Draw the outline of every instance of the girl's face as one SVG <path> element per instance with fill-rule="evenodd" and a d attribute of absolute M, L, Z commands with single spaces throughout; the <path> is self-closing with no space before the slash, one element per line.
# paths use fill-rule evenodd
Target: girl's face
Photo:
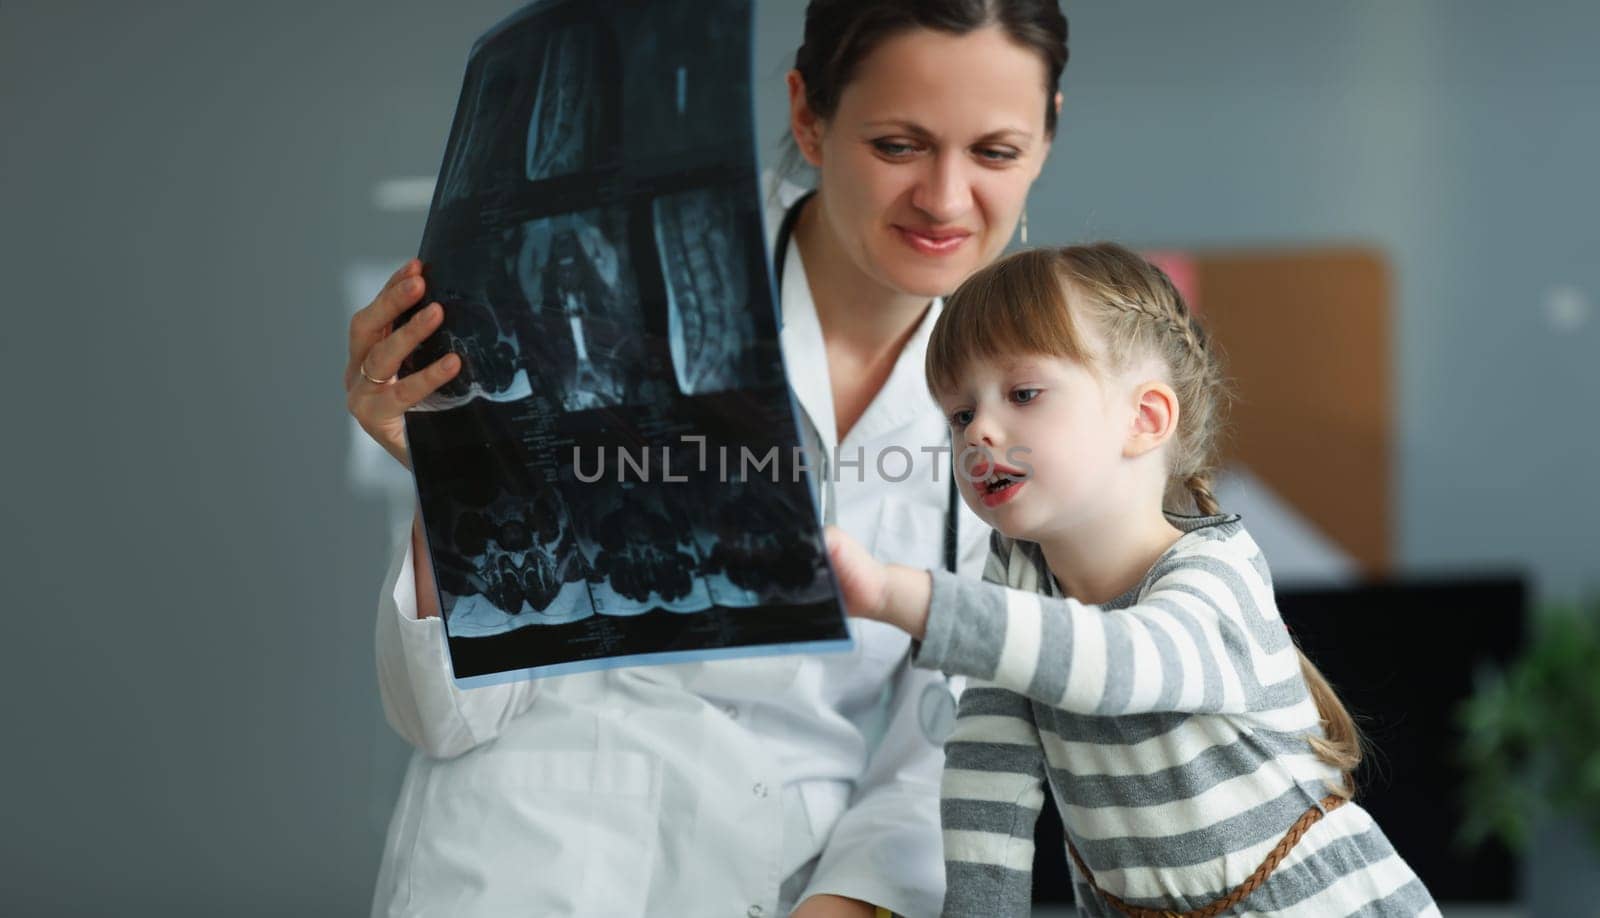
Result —
<path fill-rule="evenodd" d="M 952 428 L 956 447 L 955 466 L 961 495 L 982 520 L 1008 537 L 1036 541 L 1069 532 L 1122 505 L 1124 449 L 1135 416 L 1128 403 L 1133 388 L 1119 377 L 1103 379 L 1079 362 L 1055 356 L 1023 355 L 1003 360 L 975 360 L 963 376 L 956 391 L 940 394 L 939 401 Z"/>
<path fill-rule="evenodd" d="M 918 28 L 885 40 L 864 59 L 841 94 L 834 116 L 822 123 L 802 109 L 796 116 L 797 141 L 804 156 L 819 169 L 822 212 L 844 251 L 867 277 L 895 291 L 929 297 L 950 292 L 969 274 L 998 256 L 1009 240 L 1050 146 L 1045 131 L 1046 65 L 1036 52 L 1013 42 L 996 26 L 959 36 Z"/>

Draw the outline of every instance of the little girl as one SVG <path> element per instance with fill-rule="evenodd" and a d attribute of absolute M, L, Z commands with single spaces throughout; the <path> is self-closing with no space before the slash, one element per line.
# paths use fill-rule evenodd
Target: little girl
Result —
<path fill-rule="evenodd" d="M 894 624 L 916 639 L 915 665 L 970 677 L 946 751 L 942 814 L 948 882 L 945 915 L 1001 916 L 1029 914 L 1034 825 L 1047 781 L 1064 824 L 1079 912 L 1091 916 L 1407 916 L 1440 914 L 1424 886 L 1363 809 L 1350 801 L 1361 742 L 1350 716 L 1315 667 L 1300 653 L 1277 612 L 1265 560 L 1237 516 L 1221 514 L 1209 489 L 1209 463 L 1224 391 L 1217 359 L 1166 276 L 1131 251 L 1105 244 L 1021 252 L 978 272 L 948 299 L 926 350 L 929 388 L 950 419 L 958 450 L 955 465 L 963 498 L 994 530 L 984 583 L 878 562 L 840 530 L 828 529 L 830 552 L 850 613 Z M 1182 502 L 1202 515 L 1179 516 L 1165 510 Z"/>

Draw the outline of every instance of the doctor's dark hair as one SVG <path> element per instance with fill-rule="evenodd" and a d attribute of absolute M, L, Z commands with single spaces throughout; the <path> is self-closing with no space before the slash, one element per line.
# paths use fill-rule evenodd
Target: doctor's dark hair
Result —
<path fill-rule="evenodd" d="M 1012 41 L 1037 53 L 1046 65 L 1046 135 L 1054 136 L 1057 118 L 1054 100 L 1059 81 L 1068 59 L 1068 23 L 1056 0 L 810 0 L 806 10 L 803 43 L 796 52 L 794 66 L 805 81 L 807 106 L 824 120 L 834 115 L 844 88 L 851 82 L 860 63 L 883 41 L 914 28 L 926 28 L 959 36 L 990 26 L 999 26 Z"/>
<path fill-rule="evenodd" d="M 1183 513 L 1190 504 L 1203 515 L 1222 512 L 1212 490 L 1218 439 L 1230 397 L 1218 351 L 1166 273 L 1136 253 L 1115 243 L 1103 243 L 1019 251 L 977 270 L 948 297 L 929 338 L 924 369 L 933 396 L 954 391 L 973 362 L 1033 354 L 1080 362 L 1093 372 L 1120 371 L 1152 356 L 1162 365 L 1179 404 L 1177 427 L 1167 446 L 1168 481 L 1163 506 Z M 1347 798 L 1355 793 L 1354 773 L 1363 756 L 1363 739 L 1350 713 L 1312 662 L 1300 652 L 1300 669 L 1321 720 L 1322 734 L 1306 737 L 1316 756 L 1342 773 L 1343 785 L 1329 789 Z"/>

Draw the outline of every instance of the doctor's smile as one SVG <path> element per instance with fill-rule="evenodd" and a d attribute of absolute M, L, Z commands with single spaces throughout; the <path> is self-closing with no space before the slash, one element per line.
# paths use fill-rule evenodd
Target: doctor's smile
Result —
<path fill-rule="evenodd" d="M 932 256 L 946 256 L 956 253 L 973 233 L 963 229 L 918 229 L 900 225 L 894 225 L 896 230 L 906 244 L 921 254 Z"/>

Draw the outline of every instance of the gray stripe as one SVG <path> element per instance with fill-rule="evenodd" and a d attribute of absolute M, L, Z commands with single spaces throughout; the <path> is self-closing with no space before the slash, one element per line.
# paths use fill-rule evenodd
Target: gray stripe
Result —
<path fill-rule="evenodd" d="M 1027 916 L 1031 909 L 1031 873 L 990 865 L 980 865 L 953 861 L 946 864 L 947 890 L 942 912 L 945 918 L 993 918 L 1000 916 Z"/>
<path fill-rule="evenodd" d="M 1276 653 L 1287 646 L 1290 641 L 1290 631 L 1277 616 L 1269 622 L 1264 621 L 1254 611 L 1254 606 L 1240 606 L 1243 610 L 1242 618 L 1246 628 L 1250 631 L 1250 640 L 1269 653 Z M 1187 593 L 1211 608 L 1216 608 L 1216 602 L 1211 595 L 1193 584 L 1167 584 L 1159 592 Z M 1218 618 L 1237 628 L 1237 622 L 1218 608 Z M 1190 565 L 1188 569 L 1198 569 L 1201 565 Z"/>
<path fill-rule="evenodd" d="M 1430 905 L 1437 907 L 1431 895 L 1418 877 L 1404 885 L 1385 898 L 1371 903 L 1352 913 L 1351 918 L 1410 918 L 1419 914 Z"/>
<path fill-rule="evenodd" d="M 1264 885 L 1249 897 L 1247 902 L 1252 908 L 1275 910 L 1295 907 L 1344 877 L 1365 872 L 1370 866 L 1393 855 L 1393 846 L 1376 825 L 1359 835 L 1345 837 L 1327 845 L 1299 863 L 1276 870 Z M 1341 818 L 1340 810 L 1328 819 Z"/>
<path fill-rule="evenodd" d="M 962 692 L 959 709 L 961 716 L 999 715 L 1032 718 L 1034 709 L 1032 702 L 1021 694 L 999 687 L 970 685 Z"/>
<path fill-rule="evenodd" d="M 1297 660 L 1290 674 L 1278 682 L 1267 684 L 1261 684 L 1254 668 L 1249 666 L 1245 660 L 1241 659 L 1238 675 L 1245 696 L 1246 708 L 1250 711 L 1275 711 L 1297 704 L 1309 695 L 1309 689 L 1306 685 Z M 1248 652 L 1243 648 L 1238 648 L 1234 653 L 1243 654 Z M 1234 628 L 1233 634 L 1236 639 L 1239 632 Z M 1314 722 L 1307 722 L 1307 728 L 1311 727 Z M 1224 645 L 1229 644 L 1225 636 Z"/>
<path fill-rule="evenodd" d="M 1053 573 L 1049 568 L 1040 544 L 1029 542 L 1023 544 L 1024 557 L 1029 560 L 1038 579 L 1039 586 L 1047 592 L 1050 585 L 1053 581 Z"/>
<path fill-rule="evenodd" d="M 1224 652 L 1238 678 L 1247 710 L 1257 711 L 1278 709 L 1294 702 L 1296 693 L 1291 691 L 1286 694 L 1281 689 L 1284 683 L 1274 683 L 1280 690 L 1273 693 L 1261 684 L 1251 659 L 1251 644 L 1237 622 L 1228 616 L 1219 613 L 1216 620 Z M 1211 600 L 1195 588 L 1182 584 L 1175 584 L 1165 588 L 1160 592 L 1180 592 L 1195 596 L 1210 605 Z M 1210 656 L 1209 645 L 1202 643 L 1197 647 L 1203 658 Z M 1279 622 L 1283 637 L 1280 648 L 1288 646 L 1287 630 Z M 1294 681 L 1298 681 L 1299 669 L 1296 665 Z M 1151 603 L 1155 605 L 1160 599 L 1153 599 Z"/>
<path fill-rule="evenodd" d="M 1109 717 L 1096 715 L 1083 715 L 1051 708 L 1040 707 L 1035 713 L 1036 724 L 1042 733 L 1050 733 L 1065 741 L 1110 746 L 1133 745 L 1168 733 L 1185 723 L 1193 714 L 1166 712 Z"/>
<path fill-rule="evenodd" d="M 1036 775 L 1042 775 L 1045 767 L 1043 753 L 1038 747 L 999 743 L 951 741 L 945 747 L 945 768 Z"/>
<path fill-rule="evenodd" d="M 1104 666 L 1106 674 L 1103 693 L 1095 711 L 1087 713 L 1106 715 L 1123 713 L 1127 708 L 1132 689 L 1133 677 L 1131 663 L 1133 652 L 1132 643 L 1125 623 L 1112 616 L 1105 616 L 1103 624 L 1103 632 L 1105 637 Z"/>
<path fill-rule="evenodd" d="M 1050 774 L 1057 797 L 1063 804 L 1089 808 L 1118 807 L 1134 808 L 1160 805 L 1196 796 L 1227 780 L 1255 772 L 1274 752 L 1305 753 L 1309 748 L 1302 737 L 1274 738 L 1265 744 L 1257 739 L 1246 737 L 1224 745 L 1212 746 L 1187 763 L 1140 775 L 1077 775 L 1051 767 Z M 1271 750 L 1263 750 L 1264 745 L 1272 746 Z"/>
<path fill-rule="evenodd" d="M 1041 636 L 1038 659 L 1034 676 L 1026 692 L 1029 698 L 1044 700 L 1051 703 L 1061 698 L 1066 686 L 1069 661 L 1064 655 L 1059 655 L 1056 648 L 1072 647 L 1069 619 L 1064 615 L 1045 614 L 1041 616 Z"/>
<path fill-rule="evenodd" d="M 1224 693 L 1219 661 L 1215 659 L 1209 651 L 1204 630 L 1192 613 L 1177 604 L 1157 597 L 1148 600 L 1150 605 L 1168 612 L 1186 631 L 1199 656 L 1203 685 L 1202 698 L 1197 711 L 1218 711 L 1223 703 Z"/>
<path fill-rule="evenodd" d="M 1157 712 L 1109 717 L 1052 708 L 1068 680 L 1074 636 L 1066 615 L 1044 616 L 1037 665 L 1028 686 L 974 684 L 961 698 L 960 717 L 1011 717 L 1034 725 L 1044 739 L 1097 745 L 1089 754 L 1109 762 L 1129 762 L 1125 746 L 1154 740 L 1166 747 L 1196 714 L 1173 712 L 1189 679 L 1200 679 L 1200 710 L 1218 712 L 1223 705 L 1224 665 L 1236 673 L 1251 710 L 1276 710 L 1305 702 L 1308 693 L 1297 669 L 1290 677 L 1263 686 L 1250 660 L 1254 647 L 1273 653 L 1294 646 L 1272 602 L 1256 604 L 1247 587 L 1251 569 L 1270 587 L 1264 560 L 1235 517 L 1211 525 L 1183 520 L 1195 540 L 1235 543 L 1222 559 L 1195 555 L 1192 542 L 1163 557 L 1137 589 L 1117 600 L 1136 601 L 1167 573 L 1198 569 L 1216 576 L 1240 603 L 1240 616 L 1217 615 L 1217 625 L 1159 595 L 1144 599 L 1179 624 L 1171 633 L 1146 625 L 1162 669 Z M 1314 719 L 1301 731 L 1245 730 L 1207 747 L 1190 761 L 1139 775 L 1073 775 L 1076 759 L 1065 769 L 1048 768 L 1041 748 L 966 738 L 959 731 L 946 748 L 946 768 L 1047 778 L 1052 795 L 1064 805 L 1092 808 L 1114 825 L 1144 808 L 1189 800 L 1237 776 L 1254 773 L 1269 758 L 1310 751 L 1305 736 L 1319 732 Z M 1081 843 L 1079 850 L 1088 863 L 1102 869 L 1180 869 L 1278 839 L 1326 790 L 1302 785 L 1194 831 L 1151 838 L 1125 836 Z M 935 609 L 930 615 L 928 643 L 940 648 L 932 665 L 991 681 L 1000 657 L 1008 618 L 1003 591 L 936 573 Z M 1253 908 L 1293 908 L 1341 877 L 1363 871 L 1393 849 L 1376 827 L 1355 839 L 1339 839 L 1294 868 L 1281 870 L 1247 903 Z M 950 864 L 946 915 L 1028 914 L 1030 873 L 983 865 Z M 946 829 L 996 833 L 1026 845 L 1037 811 L 1013 802 L 946 798 L 940 803 Z M 1107 676 L 1099 711 L 1125 711 L 1132 693 L 1132 634 L 1127 620 L 1107 616 Z M 1022 581 L 1038 574 L 1038 591 L 1054 603 L 1051 576 L 1038 545 L 991 536 L 991 574 L 1008 576 L 1013 562 Z M 1358 913 L 1376 918 L 1415 913 L 1430 902 L 1420 882 L 1415 883 Z M 1115 914 L 1071 872 L 1083 916 Z M 1189 909 L 1202 907 L 1227 890 L 1208 895 L 1136 902 L 1151 907 Z M 1182 664 L 1186 640 L 1195 647 L 1199 663 L 1192 670 Z M 1206 634 L 1219 628 L 1221 655 L 1212 652 Z M 1177 588 L 1211 603 L 1204 591 L 1178 584 Z"/>
<path fill-rule="evenodd" d="M 1205 555 L 1186 556 L 1180 569 L 1187 571 L 1201 571 L 1212 575 L 1228 589 L 1241 611 L 1242 618 L 1256 643 L 1269 652 L 1275 652 L 1289 645 L 1288 631 L 1274 609 L 1270 615 L 1260 607 L 1239 571 L 1223 560 Z M 1214 601 L 1203 592 L 1188 584 L 1174 584 L 1169 588 L 1184 589 L 1210 604 Z"/>
<path fill-rule="evenodd" d="M 1241 911 L 1273 911 L 1291 909 L 1345 877 L 1365 871 L 1369 866 L 1391 855 L 1393 849 L 1386 837 L 1375 826 L 1368 832 L 1334 841 L 1300 863 L 1273 872 L 1266 883 L 1241 903 Z M 1374 918 L 1415 915 L 1433 901 L 1420 880 L 1414 880 L 1387 897 L 1372 902 L 1352 914 Z M 1130 904 L 1147 909 L 1184 911 L 1202 908 L 1232 891 L 1245 877 L 1240 875 L 1230 887 L 1197 895 L 1152 897 L 1126 897 Z"/>
<path fill-rule="evenodd" d="M 940 804 L 941 822 L 944 830 L 989 832 L 1032 840 L 1039 810 L 1028 807 L 1019 803 L 945 798 Z"/>
<path fill-rule="evenodd" d="M 938 669 L 953 675 L 965 675 L 993 681 L 1003 644 L 1006 619 L 1004 587 L 963 578 L 946 571 L 931 571 L 932 592 L 927 629 L 928 633 L 915 662 L 920 667 Z"/>
<path fill-rule="evenodd" d="M 1186 565 L 1188 554 L 1178 554 L 1166 556 L 1155 564 L 1146 576 L 1146 583 L 1153 583 L 1158 581 L 1173 572 L 1183 569 Z"/>
<path fill-rule="evenodd" d="M 1248 561 L 1253 569 L 1262 580 L 1269 592 L 1274 591 L 1273 582 L 1270 570 L 1263 554 L 1258 551 L 1250 555 Z"/>
<path fill-rule="evenodd" d="M 1386 856 L 1382 851 L 1391 849 L 1386 838 L 1374 828 L 1371 832 L 1334 842 L 1293 867 L 1276 869 L 1264 884 L 1241 903 L 1243 908 L 1252 911 L 1272 911 L 1292 908 L 1346 876 L 1361 872 L 1370 863 Z M 1201 908 L 1228 893 L 1247 877 L 1240 874 L 1228 888 L 1211 891 L 1201 895 L 1160 897 L 1136 897 L 1127 899 L 1130 903 L 1144 908 L 1185 910 Z M 1241 865 L 1237 869 L 1254 871 L 1256 864 Z M 1290 826 L 1284 825 L 1283 834 Z"/>
<path fill-rule="evenodd" d="M 1267 711 L 1283 709 L 1299 703 L 1309 697 L 1309 689 L 1297 664 L 1293 674 L 1277 682 L 1260 688 L 1260 703 L 1256 710 Z M 1307 729 L 1310 729 L 1320 721 L 1307 722 Z"/>
<path fill-rule="evenodd" d="M 1162 662 L 1162 684 L 1153 708 L 1158 711 L 1171 711 L 1177 708 L 1186 679 L 1179 647 L 1165 629 L 1147 620 L 1145 629 L 1155 647 L 1158 659 Z"/>
<path fill-rule="evenodd" d="M 1146 837 L 1117 837 L 1088 841 L 1074 839 L 1082 856 L 1091 869 L 1176 868 L 1207 862 L 1221 854 L 1241 850 L 1281 835 L 1313 802 L 1302 789 L 1295 787 L 1273 799 L 1200 829 L 1166 836 Z"/>

